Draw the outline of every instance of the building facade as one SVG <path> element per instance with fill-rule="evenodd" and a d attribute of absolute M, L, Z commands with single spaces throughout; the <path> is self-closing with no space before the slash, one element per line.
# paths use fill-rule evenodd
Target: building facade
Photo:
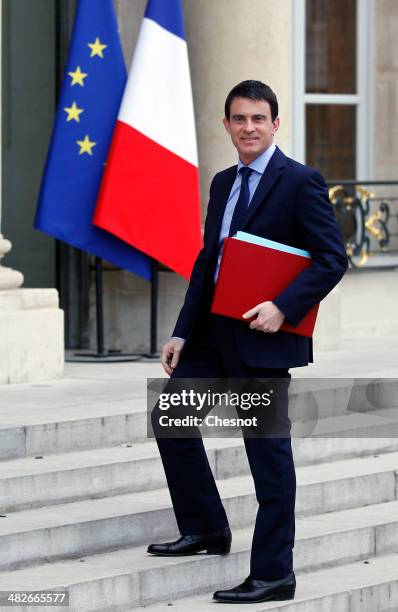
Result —
<path fill-rule="evenodd" d="M 328 181 L 398 181 L 398 147 L 396 110 L 398 105 L 398 3 L 393 0 L 221 0 L 183 0 L 198 137 L 202 210 L 205 215 L 210 178 L 217 171 L 236 162 L 236 154 L 222 126 L 224 98 L 234 84 L 249 77 L 269 83 L 279 98 L 281 123 L 276 142 L 286 154 L 318 168 Z M 26 288 L 57 288 L 65 315 L 65 341 L 68 348 L 95 346 L 95 296 L 92 258 L 32 229 L 41 175 L 43 168 L 76 4 L 75 0 L 3 0 L 2 5 L 2 183 L 1 232 L 14 244 L 2 264 L 24 274 Z M 376 217 L 364 231 L 370 236 L 370 256 L 353 258 L 359 267 L 347 273 L 339 288 L 326 300 L 317 335 L 318 348 L 335 348 L 342 338 L 369 333 L 398 333 L 398 324 L 394 316 L 398 296 L 397 209 L 393 197 L 398 196 L 398 185 L 367 186 L 374 196 L 388 197 L 390 210 L 388 244 L 381 247 L 377 234 L 381 220 Z M 131 352 L 148 351 L 150 320 L 150 287 L 147 282 L 104 262 L 104 300 L 106 348 Z M 159 271 L 158 348 L 170 335 L 187 283 L 170 271 Z M 114 0 L 127 66 L 130 62 L 147 0 Z M 351 224 L 364 225 L 359 217 L 361 211 L 350 215 Z"/>

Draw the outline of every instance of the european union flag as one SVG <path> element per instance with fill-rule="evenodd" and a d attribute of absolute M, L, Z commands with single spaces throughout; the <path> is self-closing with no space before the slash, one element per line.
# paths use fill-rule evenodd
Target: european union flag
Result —
<path fill-rule="evenodd" d="M 111 0 L 96 2 L 92 0 L 80 0 L 77 11 L 59 103 L 41 189 L 34 227 L 78 248 L 100 257 L 149 280 L 151 275 L 150 258 L 121 240 L 92 224 L 92 219 L 105 163 L 126 81 L 126 72 L 114 9 Z"/>

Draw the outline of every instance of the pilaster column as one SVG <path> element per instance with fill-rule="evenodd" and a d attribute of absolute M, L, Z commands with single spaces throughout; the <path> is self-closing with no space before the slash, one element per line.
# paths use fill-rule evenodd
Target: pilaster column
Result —
<path fill-rule="evenodd" d="M 11 250 L 12 246 L 10 241 L 4 238 L 1 232 L 1 218 L 2 204 L 1 199 L 2 191 L 1 186 L 2 175 L 1 154 L 0 157 L 0 290 L 5 289 L 14 289 L 20 287 L 23 282 L 23 274 L 10 268 L 4 267 L 2 264 L 2 258 Z M 2 35 L 2 10 L 3 12 L 2 0 L 0 0 L 0 65 L 1 67 Z M 0 142 L 1 144 L 2 114 L 1 102 L 2 96 L 2 75 L 0 72 Z"/>

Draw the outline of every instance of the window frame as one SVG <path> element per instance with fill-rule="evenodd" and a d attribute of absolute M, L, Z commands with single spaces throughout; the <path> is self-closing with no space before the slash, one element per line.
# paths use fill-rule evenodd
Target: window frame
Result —
<path fill-rule="evenodd" d="M 306 16 L 306 0 L 292 0 L 293 28 L 292 60 L 293 76 L 293 89 L 291 114 L 292 120 L 292 143 L 293 157 L 301 163 L 305 163 L 306 144 L 305 140 L 306 128 L 306 104 L 334 104 L 353 105 L 357 107 L 356 120 L 356 175 L 353 179 L 372 179 L 373 157 L 373 121 L 370 121 L 373 109 L 372 97 L 373 51 L 373 29 L 372 25 L 373 5 L 373 0 L 357 0 L 357 69 L 356 73 L 357 87 L 357 94 L 309 94 L 305 92 L 305 46 Z"/>

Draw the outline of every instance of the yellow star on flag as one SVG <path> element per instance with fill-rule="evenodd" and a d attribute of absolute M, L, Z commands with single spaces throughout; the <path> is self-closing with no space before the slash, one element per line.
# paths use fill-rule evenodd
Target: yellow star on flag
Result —
<path fill-rule="evenodd" d="M 83 87 L 84 85 L 84 80 L 88 75 L 87 73 L 83 73 L 82 74 L 81 69 L 79 65 L 74 72 L 69 72 L 68 75 L 72 78 L 71 85 L 72 86 L 78 84 Z"/>
<path fill-rule="evenodd" d="M 67 122 L 74 120 L 77 122 L 80 122 L 80 118 L 79 115 L 84 112 L 84 109 L 79 109 L 74 101 L 71 107 L 65 107 L 64 110 L 68 115 L 67 118 Z"/>
<path fill-rule="evenodd" d="M 98 56 L 101 58 L 104 58 L 103 51 L 106 47 L 107 49 L 107 45 L 101 44 L 100 39 L 97 37 L 94 43 L 90 43 L 87 45 L 91 48 L 91 52 L 90 57 Z"/>
<path fill-rule="evenodd" d="M 92 149 L 97 143 L 90 140 L 88 135 L 86 135 L 83 141 L 76 141 L 77 143 L 80 147 L 79 155 L 86 153 L 90 155 L 92 155 Z"/>

